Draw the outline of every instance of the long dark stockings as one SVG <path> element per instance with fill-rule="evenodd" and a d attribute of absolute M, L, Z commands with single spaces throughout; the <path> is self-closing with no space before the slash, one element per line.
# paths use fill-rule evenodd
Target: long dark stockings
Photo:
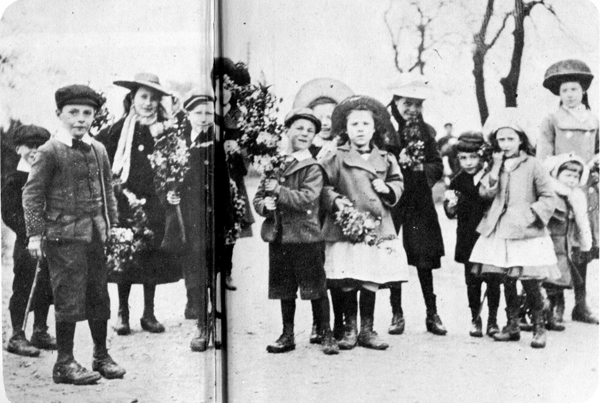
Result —
<path fill-rule="evenodd" d="M 107 335 L 107 321 L 93 320 L 89 320 L 88 323 L 94 344 L 94 357 L 99 358 L 103 358 L 107 353 L 106 341 Z"/>
<path fill-rule="evenodd" d="M 55 325 L 56 327 L 56 335 L 58 355 L 57 356 L 57 362 L 62 364 L 73 360 L 73 354 L 74 338 L 76 323 L 72 322 L 59 322 L 57 321 Z"/>

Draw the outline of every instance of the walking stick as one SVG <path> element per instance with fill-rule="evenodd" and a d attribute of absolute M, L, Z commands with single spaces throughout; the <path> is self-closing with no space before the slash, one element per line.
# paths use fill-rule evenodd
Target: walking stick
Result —
<path fill-rule="evenodd" d="M 37 284 L 42 268 L 42 261 L 43 257 L 39 257 L 37 260 L 36 270 L 35 273 L 34 278 L 26 307 L 24 319 L 22 327 L 24 333 L 26 328 L 29 312 L 30 312 L 33 299 Z"/>

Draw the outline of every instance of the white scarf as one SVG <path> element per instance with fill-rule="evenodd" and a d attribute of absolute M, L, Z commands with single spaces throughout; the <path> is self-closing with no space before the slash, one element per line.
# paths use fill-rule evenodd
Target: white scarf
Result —
<path fill-rule="evenodd" d="M 138 122 L 143 125 L 150 125 L 156 122 L 157 118 L 157 114 L 147 117 L 143 117 L 136 112 L 133 105 L 124 122 L 124 124 L 120 134 L 118 146 L 114 157 L 114 161 L 112 169 L 113 174 L 122 184 L 126 182 L 129 176 L 131 160 L 131 151 L 135 128 L 136 123 Z"/>

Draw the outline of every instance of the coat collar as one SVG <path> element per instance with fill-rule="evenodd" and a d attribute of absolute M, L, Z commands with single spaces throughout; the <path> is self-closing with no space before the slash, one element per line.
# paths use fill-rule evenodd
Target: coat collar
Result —
<path fill-rule="evenodd" d="M 343 163 L 349 166 L 359 168 L 367 171 L 377 176 L 377 171 L 385 171 L 387 168 L 385 153 L 380 150 L 374 145 L 367 160 L 363 159 L 361 155 L 347 144 L 337 148 L 346 154 L 343 159 Z"/>
<path fill-rule="evenodd" d="M 282 174 L 282 176 L 286 177 L 301 169 L 314 164 L 318 164 L 317 161 L 312 158 L 307 158 L 309 159 L 304 159 L 301 161 L 296 160 L 298 159 L 294 159 L 292 164 L 289 164 Z"/>
<path fill-rule="evenodd" d="M 515 170 L 525 161 L 529 158 L 528 154 L 525 152 L 521 150 L 519 156 L 518 156 L 514 158 L 514 161 L 508 168 L 505 163 L 503 170 L 507 172 L 511 172 Z"/>
<path fill-rule="evenodd" d="M 568 111 L 565 107 L 561 106 L 556 113 L 557 118 L 556 123 L 558 127 L 562 130 L 582 130 L 586 131 L 598 129 L 598 121 L 593 114 L 589 111 L 587 111 L 587 119 L 582 121 L 576 118 L 572 113 Z"/>
<path fill-rule="evenodd" d="M 73 145 L 73 137 L 66 129 L 60 128 L 56 133 L 54 137 L 56 140 L 68 146 L 68 147 L 72 147 Z M 91 145 L 92 139 L 89 133 L 85 133 L 81 138 L 82 141 L 86 144 Z"/>

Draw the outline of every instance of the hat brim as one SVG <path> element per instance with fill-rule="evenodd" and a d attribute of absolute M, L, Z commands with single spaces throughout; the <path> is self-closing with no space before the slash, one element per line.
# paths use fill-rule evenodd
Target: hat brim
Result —
<path fill-rule="evenodd" d="M 579 82 L 581 85 L 583 90 L 586 91 L 588 90 L 590 86 L 594 76 L 592 74 L 580 73 L 569 73 L 567 74 L 555 74 L 545 78 L 543 82 L 543 86 L 552 92 L 553 94 L 558 96 L 560 93 L 560 87 L 563 83 L 568 82 Z"/>
<path fill-rule="evenodd" d="M 345 84 L 337 80 L 329 78 L 317 78 L 306 83 L 301 87 L 296 96 L 293 103 L 292 109 L 307 107 L 314 101 L 320 98 L 330 98 L 338 104 L 350 96 L 354 95 L 354 92 Z"/>
<path fill-rule="evenodd" d="M 287 128 L 291 128 L 290 127 L 294 122 L 298 120 L 303 119 L 310 121 L 315 125 L 315 134 L 319 133 L 321 130 L 321 123 L 319 119 L 314 116 L 305 114 L 296 114 L 286 120 L 284 123 Z"/>
<path fill-rule="evenodd" d="M 172 94 L 168 90 L 161 86 L 155 83 L 147 81 L 137 81 L 119 80 L 113 82 L 113 84 L 126 88 L 132 91 L 137 89 L 142 86 L 147 87 L 159 93 L 164 96 L 168 96 Z"/>
<path fill-rule="evenodd" d="M 99 101 L 91 98 L 86 97 L 82 97 L 80 98 L 76 98 L 70 99 L 63 101 L 58 105 L 57 106 L 59 109 L 65 107 L 63 106 L 72 105 L 81 105 L 94 107 L 95 109 L 99 109 L 101 105 Z"/>
<path fill-rule="evenodd" d="M 397 88 L 392 88 L 391 91 L 393 95 L 403 98 L 407 98 L 421 100 L 425 100 L 432 97 L 431 90 L 418 86 L 413 86 L 410 85 Z"/>

